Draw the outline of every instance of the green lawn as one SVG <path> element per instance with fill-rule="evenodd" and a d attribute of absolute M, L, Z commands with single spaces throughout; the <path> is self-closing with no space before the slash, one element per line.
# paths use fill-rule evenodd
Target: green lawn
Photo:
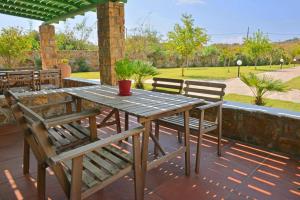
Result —
<path fill-rule="evenodd" d="M 265 106 L 277 108 L 288 109 L 286 110 L 296 111 L 300 112 L 300 103 L 296 103 L 287 101 L 276 100 L 272 99 L 265 99 L 266 103 L 266 105 Z M 227 94 L 224 99 L 229 101 L 233 101 L 243 103 L 247 103 L 252 104 L 253 102 L 253 97 L 249 96 L 234 94 Z"/>
<path fill-rule="evenodd" d="M 181 68 L 162 68 L 158 69 L 159 73 L 160 73 L 157 77 L 173 78 L 196 79 L 203 79 L 220 80 L 224 80 L 237 77 L 237 73 L 238 69 L 237 67 L 195 67 L 191 68 L 185 69 L 185 75 L 183 78 L 181 75 Z M 247 73 L 251 72 L 256 73 L 261 73 L 263 72 L 276 70 L 280 69 L 280 66 L 276 65 L 278 66 L 258 66 L 256 70 L 254 66 L 245 67 L 241 67 L 241 73 Z M 82 73 L 72 73 L 72 77 L 91 79 L 99 79 L 99 72 L 86 72 Z M 293 66 L 292 65 L 285 65 L 284 68 L 288 68 Z"/>
<path fill-rule="evenodd" d="M 299 89 L 300 91 L 300 76 L 298 77 L 297 77 L 287 82 L 286 81 L 287 86 L 293 89 Z"/>

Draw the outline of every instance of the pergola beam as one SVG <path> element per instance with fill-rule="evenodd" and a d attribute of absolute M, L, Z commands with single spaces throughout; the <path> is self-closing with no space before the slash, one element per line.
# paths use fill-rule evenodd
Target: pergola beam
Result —
<path fill-rule="evenodd" d="M 21 13 L 25 12 L 26 13 L 30 13 L 36 15 L 49 16 L 49 18 L 54 16 L 58 14 L 56 13 L 55 13 L 48 11 L 44 11 L 37 9 L 35 9 L 35 10 L 27 6 L 23 5 L 24 6 L 20 5 L 14 5 L 14 8 L 15 12 L 19 12 Z M 11 5 L 7 3 L 1 2 L 0 3 L 0 7 L 7 9 L 11 9 L 10 8 Z"/>
<path fill-rule="evenodd" d="M 80 15 L 88 11 L 95 11 L 96 6 L 103 3 L 112 2 L 122 2 L 126 4 L 127 0 L 2 0 L 0 3 L 0 13 L 21 17 L 44 21 L 44 24 L 48 24 L 55 23 L 66 20 L 68 18 L 72 18 L 77 15 Z"/>

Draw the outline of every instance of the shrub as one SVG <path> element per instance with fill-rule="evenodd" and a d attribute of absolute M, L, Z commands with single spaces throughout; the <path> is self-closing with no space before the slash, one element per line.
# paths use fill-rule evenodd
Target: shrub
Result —
<path fill-rule="evenodd" d="M 249 73 L 249 75 L 243 75 L 241 76 L 241 80 L 248 86 L 249 86 L 253 93 L 255 98 L 255 104 L 258 105 L 265 105 L 265 103 L 263 97 L 267 92 L 275 91 L 279 92 L 283 92 L 287 90 L 287 88 L 282 81 L 273 79 L 265 76 L 261 77 L 258 76 L 253 73 Z"/>
<path fill-rule="evenodd" d="M 154 67 L 152 63 L 148 62 L 140 61 L 141 60 L 137 60 L 134 62 L 135 72 L 135 77 L 134 75 L 135 81 L 135 87 L 139 89 L 144 89 L 144 87 L 143 82 L 146 77 L 158 75 L 158 73 L 157 68 Z"/>
<path fill-rule="evenodd" d="M 90 67 L 89 64 L 88 64 L 86 59 L 81 57 L 82 58 L 76 58 L 75 61 L 72 62 L 71 65 L 75 72 L 88 72 L 90 71 Z"/>

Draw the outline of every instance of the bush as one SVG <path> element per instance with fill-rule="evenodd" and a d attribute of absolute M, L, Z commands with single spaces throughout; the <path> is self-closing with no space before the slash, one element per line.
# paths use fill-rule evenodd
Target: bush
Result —
<path fill-rule="evenodd" d="M 42 68 L 42 61 L 40 56 L 39 55 L 35 55 L 37 56 L 34 56 L 34 61 L 35 69 L 37 70 L 41 70 Z"/>
<path fill-rule="evenodd" d="M 90 71 L 90 67 L 86 60 L 87 59 L 80 57 L 82 58 L 76 58 L 75 61 L 74 61 L 71 63 L 70 64 L 74 71 L 77 72 L 88 72 Z"/>
<path fill-rule="evenodd" d="M 157 68 L 154 67 L 152 63 L 148 62 L 140 61 L 141 60 L 136 60 L 135 62 L 134 60 L 135 72 L 135 87 L 139 89 L 144 89 L 144 87 L 143 82 L 146 77 L 158 75 L 158 73 Z"/>

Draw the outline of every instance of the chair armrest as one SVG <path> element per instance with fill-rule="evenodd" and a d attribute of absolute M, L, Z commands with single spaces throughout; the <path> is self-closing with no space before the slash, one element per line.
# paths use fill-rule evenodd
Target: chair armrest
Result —
<path fill-rule="evenodd" d="M 200 111 L 206 110 L 210 108 L 222 106 L 223 102 L 224 101 L 217 101 L 219 102 L 215 102 L 203 105 L 195 108 L 198 110 L 202 110 Z"/>
<path fill-rule="evenodd" d="M 99 140 L 77 148 L 71 150 L 57 155 L 49 158 L 47 162 L 50 166 L 59 163 L 59 162 L 69 160 L 79 156 L 82 156 L 90 152 L 95 150 L 109 145 L 120 141 L 131 136 L 137 135 L 144 131 L 144 127 L 140 126 L 141 127 L 134 128 L 130 130 L 122 132 L 123 133 L 116 134 L 102 140 Z"/>
<path fill-rule="evenodd" d="M 42 105 L 30 106 L 29 108 L 33 110 L 36 109 L 41 109 L 53 106 L 61 105 L 71 103 L 75 101 L 71 100 L 66 100 L 66 101 L 51 103 Z"/>
<path fill-rule="evenodd" d="M 100 110 L 98 109 L 92 109 L 90 110 L 86 110 L 78 113 L 74 113 L 61 116 L 49 119 L 44 120 L 43 123 L 46 128 L 49 128 L 58 125 L 68 124 L 69 123 L 78 121 L 82 119 L 89 118 L 87 117 L 92 117 L 100 114 Z"/>

